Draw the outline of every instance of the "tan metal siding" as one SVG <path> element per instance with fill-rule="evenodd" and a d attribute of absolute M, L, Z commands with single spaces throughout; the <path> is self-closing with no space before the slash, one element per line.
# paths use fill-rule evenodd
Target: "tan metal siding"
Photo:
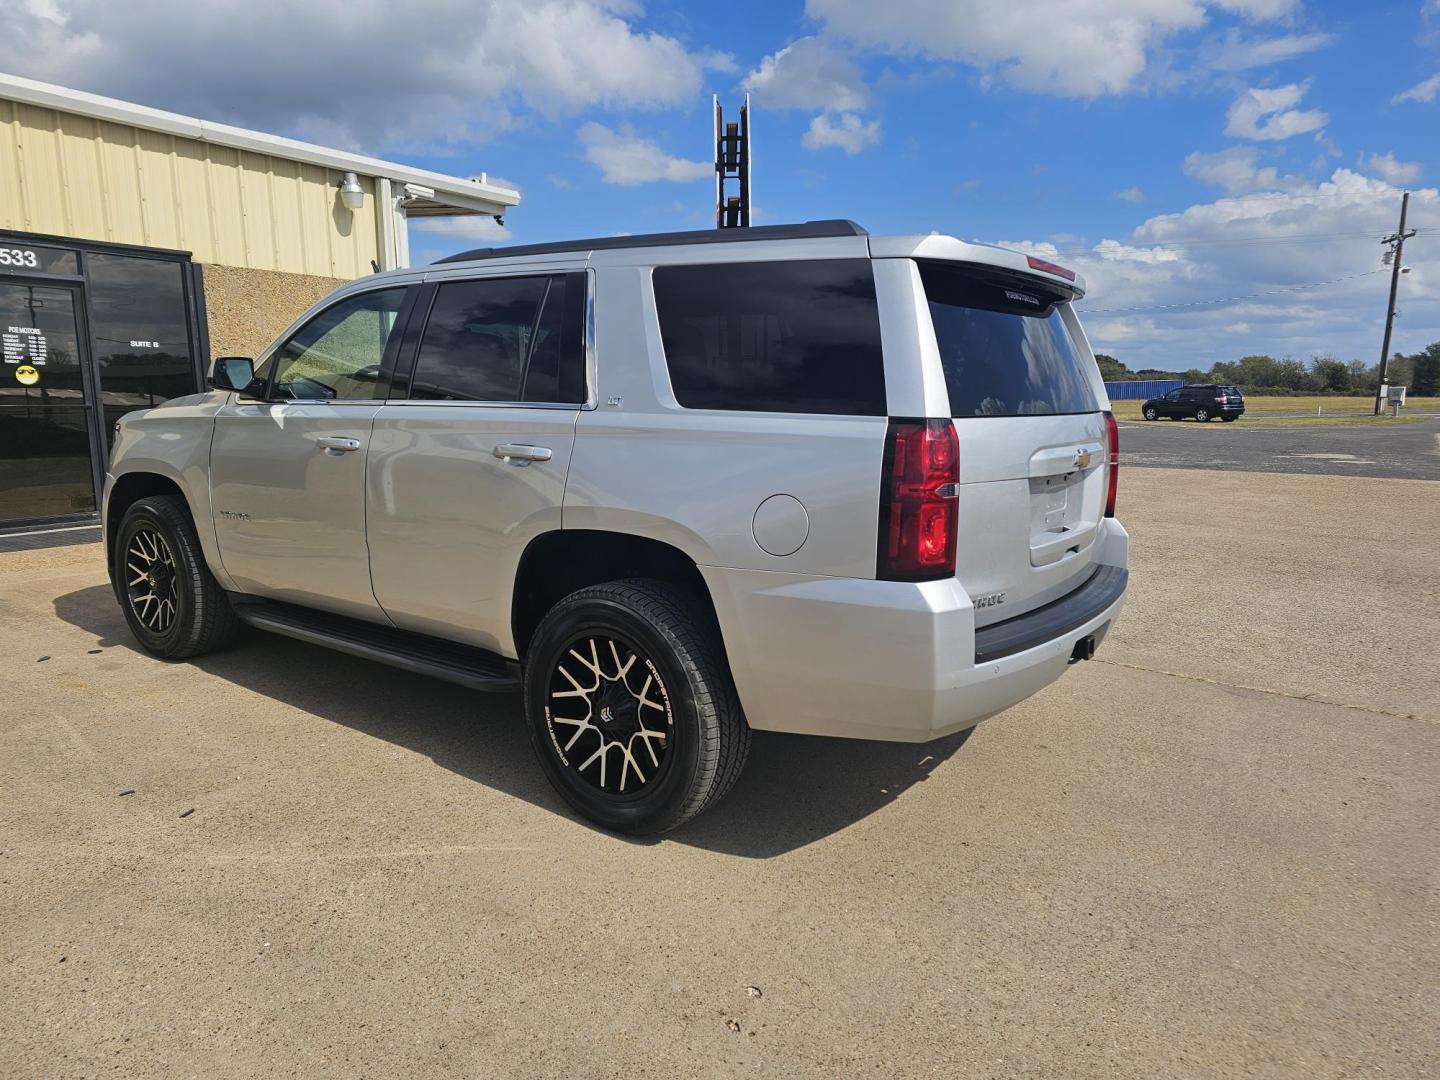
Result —
<path fill-rule="evenodd" d="M 360 177 L 367 203 L 353 214 L 340 207 L 336 195 L 341 173 L 317 166 L 0 99 L 0 228 L 138 245 L 189 250 L 201 262 L 335 278 L 351 278 L 368 273 L 379 252 L 373 179 Z"/>

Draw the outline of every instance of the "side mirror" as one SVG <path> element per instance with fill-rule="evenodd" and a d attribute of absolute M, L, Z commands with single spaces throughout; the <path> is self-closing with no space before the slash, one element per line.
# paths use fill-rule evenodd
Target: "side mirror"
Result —
<path fill-rule="evenodd" d="M 216 389 L 239 392 L 251 391 L 255 380 L 253 361 L 247 357 L 232 357 L 217 357 L 213 363 L 209 384 Z"/>

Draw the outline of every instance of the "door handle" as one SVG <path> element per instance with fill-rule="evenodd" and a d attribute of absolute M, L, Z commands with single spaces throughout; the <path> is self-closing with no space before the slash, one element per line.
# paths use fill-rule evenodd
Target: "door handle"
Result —
<path fill-rule="evenodd" d="M 501 459 L 507 464 L 524 467 L 535 461 L 546 461 L 552 459 L 552 449 L 545 447 L 522 444 L 498 444 L 492 452 L 494 456 Z"/>
<path fill-rule="evenodd" d="M 338 456 L 343 453 L 357 451 L 361 445 L 360 440 L 354 438 L 330 436 L 324 436 L 317 439 L 317 445 L 323 449 L 327 455 Z"/>

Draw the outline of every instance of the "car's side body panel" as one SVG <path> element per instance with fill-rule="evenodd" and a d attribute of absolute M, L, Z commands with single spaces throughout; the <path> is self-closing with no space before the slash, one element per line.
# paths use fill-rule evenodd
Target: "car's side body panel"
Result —
<path fill-rule="evenodd" d="M 222 564 L 239 591 L 376 621 L 385 619 L 371 589 L 365 529 L 365 490 L 366 450 L 379 403 L 237 402 L 218 409 L 211 455 L 210 479 L 215 532 Z M 357 447 L 352 451 L 327 449 L 323 440 L 350 439 Z"/>
<path fill-rule="evenodd" d="M 524 549 L 537 535 L 561 528 L 561 505 L 575 437 L 576 408 L 398 401 L 386 404 L 373 422 L 366 482 L 366 521 L 374 595 L 395 626 L 516 656 L 511 626 L 511 603 L 515 574 Z M 521 465 L 496 456 L 496 448 L 509 444 L 534 445 L 550 451 L 550 459 Z"/>
<path fill-rule="evenodd" d="M 565 495 L 565 527 L 628 533 L 666 542 L 689 555 L 697 564 L 836 576 L 873 576 L 881 449 L 886 426 L 884 417 L 842 417 L 681 408 L 671 389 L 649 279 L 650 267 L 621 265 L 596 268 L 596 296 L 605 316 L 596 323 L 596 409 L 579 415 L 574 458 Z M 758 544 L 753 523 L 762 503 L 776 495 L 789 496 L 804 508 L 795 512 L 805 542 L 795 553 L 775 555 Z M 786 257 L 811 257 L 810 244 L 786 245 Z"/>
<path fill-rule="evenodd" d="M 109 536 L 116 523 L 110 520 L 111 495 L 117 481 L 128 474 L 160 476 L 175 483 L 188 503 L 206 561 L 222 587 L 233 590 L 237 587 L 224 571 L 213 527 L 209 477 L 210 455 L 216 414 L 230 395 L 212 391 L 169 401 L 161 408 L 128 414 L 116 428 L 102 501 L 103 535 Z"/>

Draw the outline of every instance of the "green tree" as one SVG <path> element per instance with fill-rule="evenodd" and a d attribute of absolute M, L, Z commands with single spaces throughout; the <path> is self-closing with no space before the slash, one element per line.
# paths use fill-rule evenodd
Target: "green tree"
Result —
<path fill-rule="evenodd" d="M 1192 368 L 1183 373 L 1184 381 L 1188 384 L 1203 383 L 1207 381 L 1207 373 L 1197 368 Z"/>
<path fill-rule="evenodd" d="M 1120 381 L 1129 377 L 1130 373 L 1126 365 L 1110 355 L 1104 354 L 1096 354 L 1096 360 L 1104 381 Z"/>
<path fill-rule="evenodd" d="M 1313 362 L 1313 371 L 1322 392 L 1335 393 L 1350 393 L 1352 389 L 1351 373 L 1347 364 L 1333 357 L 1317 357 Z"/>
<path fill-rule="evenodd" d="M 1413 377 L 1410 386 L 1410 392 L 1418 396 L 1430 397 L 1440 395 L 1440 341 L 1437 341 L 1412 358 Z"/>

